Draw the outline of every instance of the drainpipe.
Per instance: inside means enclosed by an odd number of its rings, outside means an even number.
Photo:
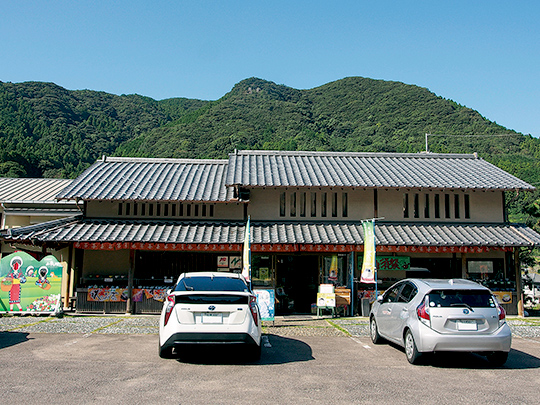
[[[5,225],[6,211],[4,204],[5,203],[0,203],[1,206],[3,211],[2,214],[3,214],[2,217],[1,225],[0,229],[2,230],[5,229]]]

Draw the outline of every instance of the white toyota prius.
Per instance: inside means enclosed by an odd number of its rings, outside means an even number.
[[[245,279],[240,274],[219,272],[191,272],[180,275],[175,286],[169,293],[164,303],[160,318],[159,333],[159,356],[163,358],[170,358],[182,355],[182,349],[191,345],[245,345],[247,357],[253,360],[259,359],[261,354],[261,322],[255,294],[251,290]]]

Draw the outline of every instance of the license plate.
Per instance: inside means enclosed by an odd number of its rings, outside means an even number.
[[[457,329],[461,331],[476,331],[477,329],[477,325],[476,321],[472,320],[459,320],[461,321],[457,321]]]
[[[220,313],[203,313],[202,316],[202,323],[222,323],[222,314]]]

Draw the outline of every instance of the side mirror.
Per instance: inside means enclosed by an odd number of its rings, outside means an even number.
[[[383,295],[379,295],[377,298],[378,303],[379,302],[382,302],[383,298]]]
[[[166,290],[166,294],[169,295],[170,295],[172,291],[173,290],[169,288],[169,289]]]

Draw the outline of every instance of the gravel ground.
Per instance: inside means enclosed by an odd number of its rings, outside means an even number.
[[[0,317],[0,332],[11,331],[34,333],[122,334],[158,334],[159,315],[139,315],[129,316],[77,315],[67,314],[62,317],[48,316],[15,316],[9,315]],[[263,322],[263,333],[289,337],[300,336],[342,336],[369,337],[369,323],[366,317],[340,318],[317,318],[313,316],[288,316],[286,317],[276,317],[275,322],[267,321]],[[508,318],[507,321],[514,335],[525,338],[540,338],[540,318]]]

